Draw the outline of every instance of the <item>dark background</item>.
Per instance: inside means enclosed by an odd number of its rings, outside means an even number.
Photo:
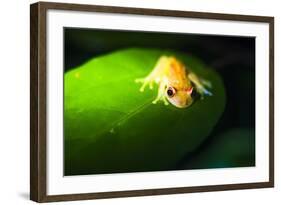
[[[178,166],[181,168],[213,168],[222,167],[255,166],[255,38],[251,37],[247,37],[208,35],[170,33],[120,31],[89,29],[64,28],[64,34],[65,43],[64,46],[64,53],[65,71],[72,69],[84,63],[91,58],[124,48],[137,47],[170,49],[185,52],[197,57],[201,60],[209,67],[216,70],[222,78],[225,86],[227,99],[226,108],[221,118],[211,134],[205,142],[193,153],[185,158]],[[228,144],[224,151],[225,157],[218,151],[223,144]]]

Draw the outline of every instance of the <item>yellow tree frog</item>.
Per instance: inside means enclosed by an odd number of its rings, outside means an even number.
[[[156,98],[152,103],[155,104],[159,101],[163,101],[165,105],[171,104],[179,108],[185,108],[191,105],[194,101],[193,97],[194,92],[199,93],[202,99],[204,95],[210,96],[213,94],[204,87],[206,86],[210,88],[211,84],[210,82],[200,78],[194,73],[189,69],[187,69],[185,65],[173,56],[161,56],[156,63],[155,67],[153,69],[148,75],[147,77],[134,80],[138,83],[143,83],[139,91],[144,92],[145,87],[149,84],[150,89],[153,89],[153,84],[155,83],[159,85],[158,90],[158,94]]]

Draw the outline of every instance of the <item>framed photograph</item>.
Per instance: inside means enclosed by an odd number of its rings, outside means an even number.
[[[31,103],[30,174],[30,199],[39,202],[44,202],[169,194],[274,187],[274,17],[148,9],[40,2],[31,5],[30,20]]]

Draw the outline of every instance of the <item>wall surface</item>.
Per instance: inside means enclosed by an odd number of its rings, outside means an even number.
[[[0,8],[0,21],[1,25],[0,40],[0,54],[1,58],[0,65],[0,91],[1,95],[0,106],[0,114],[1,124],[0,134],[1,138],[0,149],[0,160],[1,164],[0,175],[1,204],[30,204],[34,203],[28,200],[29,196],[29,4],[35,1],[17,0],[11,0],[9,1],[3,1]],[[280,106],[281,100],[281,81],[277,80],[281,77],[280,66],[280,52],[281,20],[280,6],[277,1],[271,0],[262,1],[258,0],[247,1],[243,0],[227,1],[229,0],[175,0],[171,1],[157,0],[152,1],[146,0],[141,1],[135,0],[114,0],[81,0],[79,3],[110,5],[136,7],[188,10],[192,11],[215,12],[255,15],[264,15],[275,16],[275,106],[275,123],[276,127],[275,132],[275,143],[276,185],[274,189],[245,190],[203,193],[187,194],[164,196],[142,197],[76,202],[67,202],[70,204],[95,204],[99,205],[120,204],[205,204],[245,204],[249,203],[254,204],[276,204],[281,195],[281,186],[280,172],[281,165],[279,156],[281,155],[281,141],[279,137],[281,133],[281,126],[279,126],[281,114]],[[59,0],[62,2],[79,2],[77,1],[71,1]]]

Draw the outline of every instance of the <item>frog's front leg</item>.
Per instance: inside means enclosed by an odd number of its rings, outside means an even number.
[[[160,57],[153,69],[152,71],[147,77],[143,78],[139,78],[134,81],[137,83],[142,83],[142,85],[140,89],[141,92],[143,92],[146,86],[149,85],[149,88],[152,89],[153,89],[153,84],[155,83],[159,84],[162,79],[164,71],[167,66],[169,61],[168,62],[168,57],[164,56],[163,56],[161,57]]]
[[[156,99],[152,101],[154,102],[151,103],[155,104],[159,101],[162,100],[166,106],[167,105],[169,104],[166,98],[165,92],[166,90],[166,86],[165,82],[161,82],[159,85],[158,93]]]
[[[212,96],[213,95],[210,91],[205,88],[205,86],[209,87],[209,88],[211,87],[211,83],[208,81],[200,79],[199,78],[195,73],[191,72],[188,75],[188,79],[195,85],[195,89],[201,94],[201,97],[202,99],[204,95]]]
[[[149,88],[152,89],[153,89],[153,83],[154,81],[153,76],[150,75],[144,78],[141,78],[135,79],[135,82],[138,83],[142,83],[142,86],[140,88],[140,92],[144,92],[145,87],[148,85],[149,85]]]

